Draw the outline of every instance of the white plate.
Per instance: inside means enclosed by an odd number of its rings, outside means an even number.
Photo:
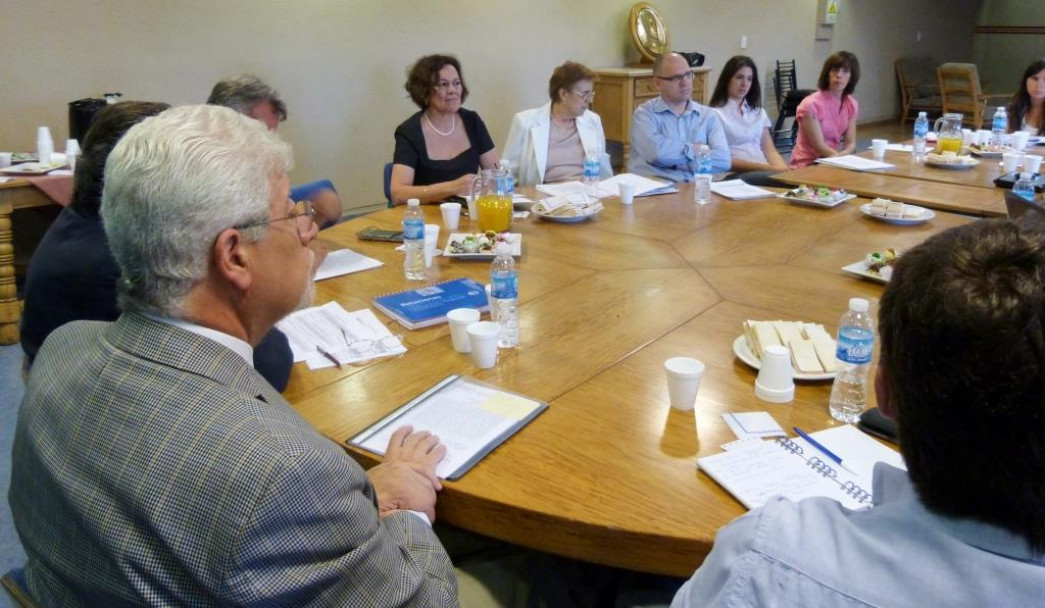
[[[998,159],[1002,158],[1003,154],[1009,152],[1022,152],[1010,147],[1006,147],[999,151],[981,151],[978,147],[964,146],[964,148],[970,152],[974,156],[981,158],[991,158]]]
[[[913,205],[905,204],[906,208],[919,209],[923,212],[920,216],[913,218],[903,218],[887,217],[874,214],[870,211],[871,203],[861,205],[860,211],[865,215],[876,220],[895,225],[914,225],[923,223],[934,218],[936,214],[931,210]]]
[[[465,236],[480,234],[478,233],[452,233],[448,238],[442,252],[444,256],[451,258],[470,260],[492,260],[497,256],[491,251],[487,252],[467,253],[452,253],[449,246],[450,242],[455,240],[459,241],[463,240]],[[522,235],[517,233],[508,233],[508,238],[512,248],[512,256],[517,257],[521,255],[521,241]]]
[[[857,197],[857,194],[849,194],[834,202],[822,202],[789,196],[786,192],[777,195],[777,197],[799,204],[804,205],[818,207],[832,208]]]
[[[0,173],[15,175],[44,175],[65,165],[63,163],[57,163],[53,162],[49,164],[44,164],[33,162],[27,162],[14,165],[0,169]]]
[[[739,335],[733,343],[733,353],[744,363],[757,370],[761,367],[760,361],[749,348],[744,335]],[[835,372],[805,373],[793,372],[793,376],[794,380],[807,381],[834,380]]]
[[[952,163],[938,162],[926,159],[925,163],[926,165],[932,167],[949,170],[963,170],[970,169],[977,166],[981,162],[975,159],[970,159],[974,162]]]
[[[530,212],[539,218],[549,221],[561,223],[576,223],[588,220],[598,214],[602,209],[602,205],[599,204],[593,208],[593,211],[584,215],[571,215],[567,216],[559,215],[550,215],[542,212],[543,207],[539,202],[530,207]]]
[[[871,272],[867,266],[866,261],[862,260],[843,267],[840,270],[849,274],[875,282],[883,284],[886,284],[890,281],[879,274]]]

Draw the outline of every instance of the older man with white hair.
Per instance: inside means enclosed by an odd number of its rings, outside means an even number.
[[[317,434],[251,366],[251,349],[278,319],[311,301],[313,255],[308,245],[316,234],[310,204],[294,205],[287,196],[291,149],[258,122],[221,106],[189,106],[166,111],[133,127],[112,152],[107,163],[101,216],[122,276],[119,287],[123,315],[114,323],[77,321],[57,329],[40,349],[20,411],[14,446],[10,504],[28,559],[24,578],[34,600],[46,606],[216,605],[453,605],[457,602],[454,569],[430,525],[440,484],[433,471],[445,450],[434,436],[402,429],[393,436],[385,462],[365,473],[339,446]]]

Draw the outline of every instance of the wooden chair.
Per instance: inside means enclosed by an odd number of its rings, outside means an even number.
[[[937,68],[937,72],[942,100],[942,109],[943,113],[959,112],[963,114],[963,121],[976,129],[982,128],[987,102],[999,103],[1010,98],[1012,94],[983,94],[976,65],[967,63],[944,63]]]
[[[923,111],[930,113],[930,120],[933,114],[939,115],[942,111],[942,100],[939,86],[936,81],[935,62],[930,58],[926,57],[898,58],[895,64],[902,104],[901,121],[901,127],[912,112]]]

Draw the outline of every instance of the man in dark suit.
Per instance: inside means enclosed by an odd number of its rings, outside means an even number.
[[[112,252],[120,268],[119,298],[124,312],[116,322],[76,321],[55,330],[39,351],[20,411],[14,446],[10,505],[28,557],[24,578],[35,601],[46,606],[399,605],[456,605],[456,579],[449,559],[431,528],[439,483],[433,471],[446,450],[434,436],[401,428],[392,438],[385,461],[365,473],[340,447],[316,433],[251,366],[251,350],[278,319],[311,301],[313,255],[308,245],[316,233],[309,205],[293,205],[287,195],[291,150],[260,123],[221,106],[188,106],[148,118],[131,129],[109,155],[101,213]]]

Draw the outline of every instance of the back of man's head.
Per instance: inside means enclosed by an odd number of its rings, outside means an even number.
[[[212,246],[219,232],[228,228],[259,223],[263,224],[243,231],[246,239],[258,240],[266,234],[273,176],[285,175],[292,166],[291,148],[257,121],[220,106],[200,105],[175,108],[147,119],[131,128],[111,152],[106,164],[101,213],[109,243],[122,274],[119,289],[121,308],[149,311],[168,316],[182,317],[184,301],[190,290],[207,276]]]
[[[1045,425],[1045,238],[1039,230],[1005,220],[983,220],[939,234],[902,256],[880,305],[881,362],[888,400],[896,411],[902,452],[914,484],[923,503],[934,512],[955,517],[970,518],[997,525],[1023,536],[1038,552],[1045,552]]]
[[[285,121],[288,115],[287,108],[278,91],[253,74],[242,74],[237,76],[224,79],[215,84],[206,103],[216,105],[228,107],[242,114],[250,116],[255,105],[265,101],[271,103],[273,111],[277,114],[280,121]]]

